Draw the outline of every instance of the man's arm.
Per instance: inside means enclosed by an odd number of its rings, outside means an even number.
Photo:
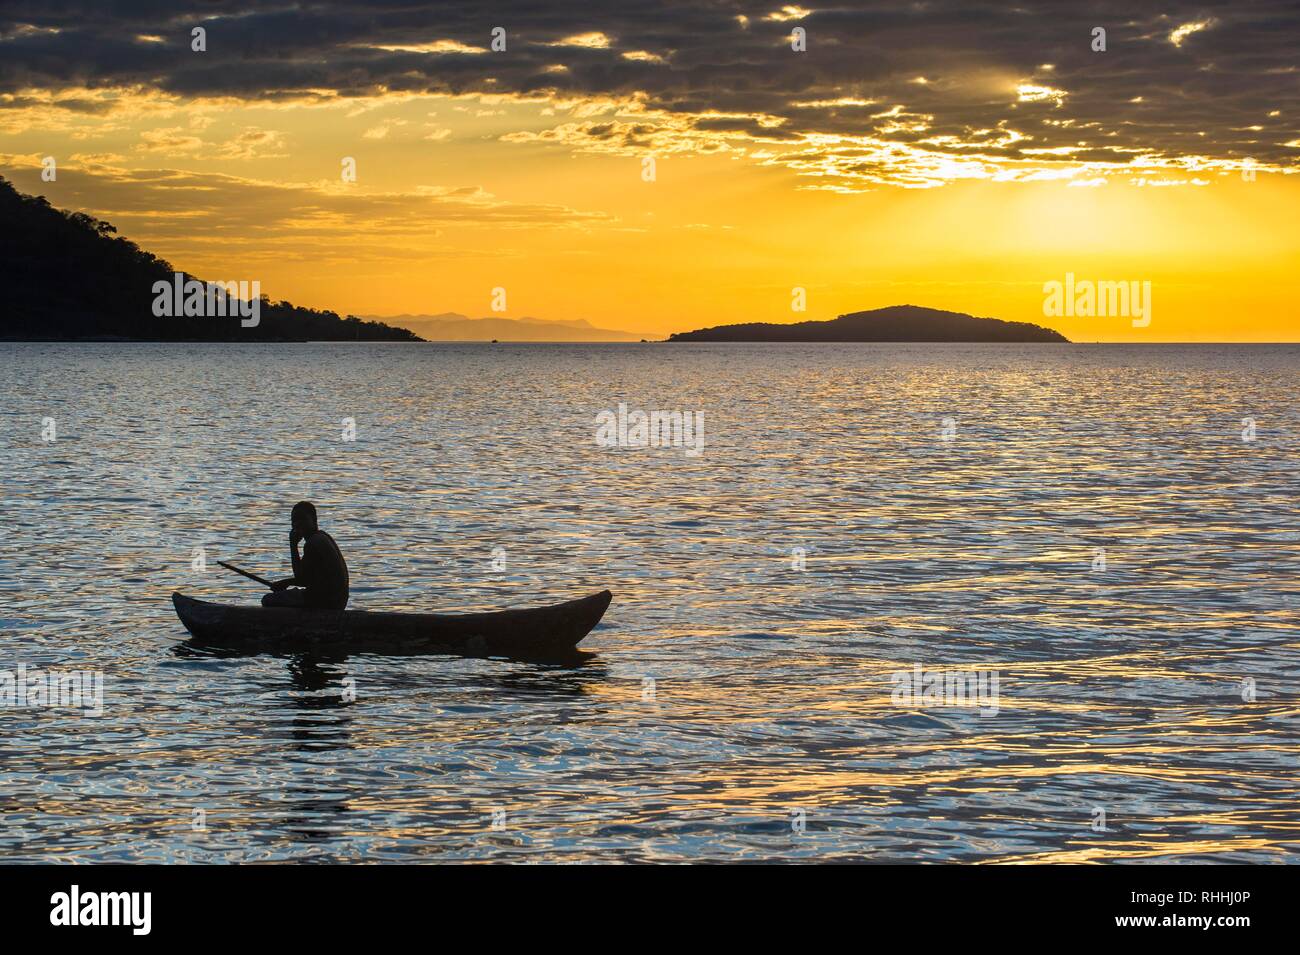
[[[303,575],[303,563],[298,551],[298,545],[301,539],[297,532],[291,530],[289,535],[291,560],[294,575],[272,583],[271,587],[273,591],[281,591],[291,586],[299,585],[301,579]]]
[[[303,577],[303,564],[302,559],[299,554],[298,546],[302,538],[296,531],[291,530],[289,534],[291,560],[291,564],[293,571],[293,579],[295,582],[299,580]]]

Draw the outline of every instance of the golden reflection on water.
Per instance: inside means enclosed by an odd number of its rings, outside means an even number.
[[[923,862],[1294,861],[1300,625],[1296,349],[690,348],[357,347],[2,346],[8,401],[0,401],[3,621],[13,664],[102,667],[109,711],[97,721],[56,710],[0,712],[0,858],[90,861],[862,859]],[[358,607],[483,610],[612,588],[615,605],[586,644],[597,656],[576,669],[459,659],[207,657],[175,651],[181,632],[165,601],[172,588],[232,601],[255,596],[241,580],[190,571],[191,547],[270,572],[284,563],[283,502],[313,497],[350,558]],[[595,413],[623,399],[645,408],[704,408],[710,443],[702,457],[599,450],[590,437]],[[914,668],[998,673],[997,715],[973,705],[896,706],[890,677]],[[14,381],[45,397],[67,440],[45,447],[26,438]],[[1260,420],[1260,442],[1244,448],[1234,429],[1244,407]],[[355,445],[335,441],[336,418],[347,413],[361,425]],[[507,570],[493,572],[488,555],[499,544],[510,554]],[[957,417],[956,441],[938,438],[940,420]],[[297,372],[306,362],[321,370],[327,390]],[[190,829],[195,807],[206,810],[207,830]],[[790,810],[802,808],[808,828],[792,831]],[[793,548],[806,549],[806,570],[792,568]],[[1106,572],[1091,569],[1098,547],[1106,548]]]

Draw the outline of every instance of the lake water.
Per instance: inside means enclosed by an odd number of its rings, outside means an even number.
[[[63,708],[0,708],[0,858],[9,861],[645,861],[742,860],[1296,862],[1300,752],[1299,346],[0,344],[0,668],[102,670],[105,712],[98,717]],[[288,507],[311,498],[351,563],[354,607],[456,611],[535,605],[611,588],[615,603],[583,646],[595,654],[572,668],[451,657],[217,658],[186,651],[169,593],[254,602],[260,588],[215,567],[216,559],[286,576]],[[597,415],[627,409],[703,412],[704,450],[598,446]],[[906,705],[895,674],[996,675],[997,698]]]

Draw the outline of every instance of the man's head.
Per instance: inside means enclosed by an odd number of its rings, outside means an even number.
[[[292,527],[295,531],[305,536],[317,530],[317,516],[315,506],[309,501],[300,501],[292,507],[291,520]]]

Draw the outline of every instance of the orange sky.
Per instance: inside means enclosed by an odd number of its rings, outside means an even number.
[[[781,142],[656,110],[634,95],[394,93],[263,102],[225,96],[182,96],[146,88],[30,88],[32,105],[7,109],[0,118],[0,170],[22,190],[106,218],[141,246],[206,279],[256,279],[273,298],[364,315],[454,312],[490,316],[494,288],[506,289],[506,316],[588,320],[598,326],[654,335],[731,322],[829,319],[843,312],[909,303],[1050,325],[1076,341],[1300,341],[1296,275],[1300,268],[1300,177],[1286,164],[1150,156],[1118,166],[1086,157],[1033,152],[969,162],[970,157],[881,142],[909,115],[907,104],[836,105],[873,116],[875,133],[849,143],[814,132]],[[1136,329],[1127,317],[1045,317],[1043,284],[1070,272],[1078,279],[1152,282],[1152,322]],[[1026,109],[1022,132],[1056,122],[1062,100],[1041,102],[1041,72],[985,75],[986,95]],[[866,150],[887,174],[855,179],[852,153]],[[646,133],[602,142],[600,126]],[[57,162],[57,179],[43,183],[40,162],[49,155]],[[343,157],[356,159],[357,181],[341,180]],[[807,311],[790,309],[795,287],[807,289]],[[95,110],[60,108],[61,99],[98,103]],[[646,156],[656,161],[654,181],[642,177]]]

